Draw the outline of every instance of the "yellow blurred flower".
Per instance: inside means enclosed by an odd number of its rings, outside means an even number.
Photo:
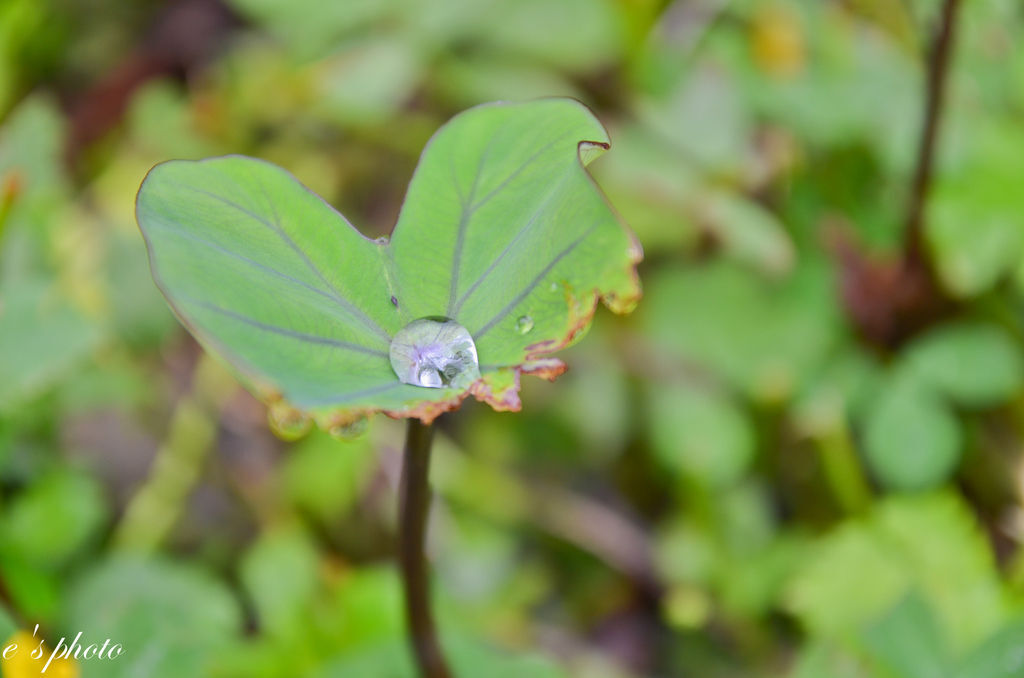
[[[40,640],[27,631],[18,631],[0,646],[0,653],[12,645],[17,644],[17,650],[8,653],[8,658],[4,659],[0,655],[0,678],[36,678],[43,675],[49,678],[79,678],[80,674],[78,664],[72,659],[54,659],[43,674],[43,670],[52,650],[48,645],[43,646],[41,656],[37,659],[33,657],[33,653],[40,655],[36,650],[39,646]]]
[[[793,77],[800,74],[804,70],[806,59],[806,48],[803,29],[799,17],[794,10],[779,3],[771,3],[757,12],[753,19],[751,27],[751,40],[754,58],[759,68],[768,74],[780,77]]]

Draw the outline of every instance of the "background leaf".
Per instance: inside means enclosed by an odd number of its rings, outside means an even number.
[[[940,678],[947,675],[951,662],[941,630],[926,603],[918,595],[912,594],[902,600],[866,631],[863,640],[867,653],[881,669],[899,678]]]
[[[908,349],[905,358],[914,372],[925,384],[962,405],[980,407],[996,405],[1018,391],[1024,381],[1024,362],[1013,340],[1007,332],[993,325],[975,323],[941,326],[915,342]]]
[[[66,371],[71,369],[97,347],[102,337],[100,330],[38,280],[0,285],[0,409],[8,408],[37,395],[55,382]]]
[[[1001,594],[990,548],[974,519],[961,500],[948,492],[896,497],[877,504],[869,517],[849,522],[823,538],[797,570],[788,589],[789,606],[802,622],[821,636],[845,640],[859,634],[893,608],[906,595],[916,590],[936,613],[938,627],[943,630],[953,657],[982,641],[1005,620],[1006,603]]]
[[[96,536],[107,516],[101,488],[92,476],[69,470],[48,473],[28,492],[21,494],[7,507],[0,524],[0,531],[5,549],[13,550],[29,562],[39,567],[52,566],[66,560]]]
[[[82,677],[125,678],[142,674],[155,678],[189,675],[203,675],[204,668],[215,652],[239,631],[241,620],[238,607],[224,587],[204,573],[180,565],[129,558],[112,559],[101,565],[74,585],[67,609],[65,628],[84,631],[83,637],[110,639],[123,645],[125,653],[116,660],[82,662]]]
[[[892,375],[883,386],[877,400],[866,415],[864,438],[866,457],[880,480],[887,486],[898,489],[909,490],[930,488],[945,482],[951,475],[960,459],[962,436],[958,422],[951,411],[938,397],[912,377]]]
[[[661,388],[649,398],[650,426],[654,450],[662,464],[668,469],[699,479],[701,483],[716,486],[728,485],[742,477],[753,458],[754,436],[750,423],[740,407],[723,394],[686,385],[681,385],[670,388]]]
[[[551,662],[534,655],[517,656],[492,649],[478,642],[459,638],[444,642],[450,654],[452,671],[468,675],[484,674],[498,678],[514,678],[526,675],[539,678],[565,678],[566,674]],[[386,644],[334,663],[316,676],[316,678],[343,678],[354,675],[373,675],[382,678],[414,678],[415,674],[404,644]]]
[[[1024,667],[1024,645],[1021,640],[1024,636],[1024,621],[1016,620],[1001,628],[965,657],[954,674],[956,678],[1010,678],[1019,674]]]

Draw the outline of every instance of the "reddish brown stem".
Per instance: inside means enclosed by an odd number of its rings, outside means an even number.
[[[430,602],[429,572],[425,554],[425,540],[431,493],[429,482],[429,471],[433,432],[433,427],[411,417],[408,421],[401,480],[400,513],[400,543],[399,556],[405,599],[408,639],[422,678],[452,678],[438,640]]]
[[[905,220],[905,249],[907,262],[923,263],[923,237],[925,205],[931,185],[938,133],[942,115],[944,98],[955,34],[957,13],[961,0],[944,0],[939,25],[931,49],[928,66],[924,123],[921,134],[917,158]]]

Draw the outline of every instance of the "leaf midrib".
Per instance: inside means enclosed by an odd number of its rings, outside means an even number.
[[[454,308],[450,313],[450,317],[456,317],[464,304],[468,299],[484,281],[498,266],[505,256],[509,254],[520,239],[536,224],[537,220],[552,198],[556,195],[571,174],[565,173],[557,183],[553,184],[547,193],[538,204],[532,215],[505,246],[484,272],[475,280],[456,302]]]
[[[556,265],[570,253],[597,228],[599,223],[595,223],[556,255],[548,265],[510,302],[479,330],[471,334],[477,342],[492,329],[496,324],[509,315],[551,271]]]
[[[562,139],[556,137],[536,151],[477,202],[472,203],[478,186],[482,168],[494,142],[493,138],[481,156],[469,194],[463,201],[460,197],[460,216],[453,251],[448,303],[446,307],[446,314],[449,318],[454,316],[466,234],[470,220],[475,213],[506,187],[541,155],[549,150]]]

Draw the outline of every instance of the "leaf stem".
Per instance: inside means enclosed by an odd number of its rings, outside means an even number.
[[[415,418],[408,418],[400,491],[400,535],[399,556],[406,610],[408,639],[422,678],[452,678],[439,643],[430,603],[429,573],[424,548],[431,493],[429,483],[429,471],[433,432],[433,427]]]
[[[153,461],[148,479],[130,500],[112,537],[115,548],[148,553],[156,550],[172,531],[182,515],[184,506],[195,487],[217,441],[218,423],[223,409],[237,390],[237,382],[210,354],[203,352],[193,374],[192,392],[177,403],[169,430]]]
[[[933,41],[928,66],[924,121],[919,144],[917,161],[913,177],[905,221],[905,238],[906,256],[909,261],[923,261],[923,229],[925,204],[932,181],[935,151],[955,33],[957,12],[961,0],[944,0],[938,29]]]
[[[815,438],[821,457],[822,466],[830,489],[834,498],[845,513],[852,515],[863,513],[869,508],[872,498],[871,488],[865,477],[844,416],[836,421],[834,426]]]

